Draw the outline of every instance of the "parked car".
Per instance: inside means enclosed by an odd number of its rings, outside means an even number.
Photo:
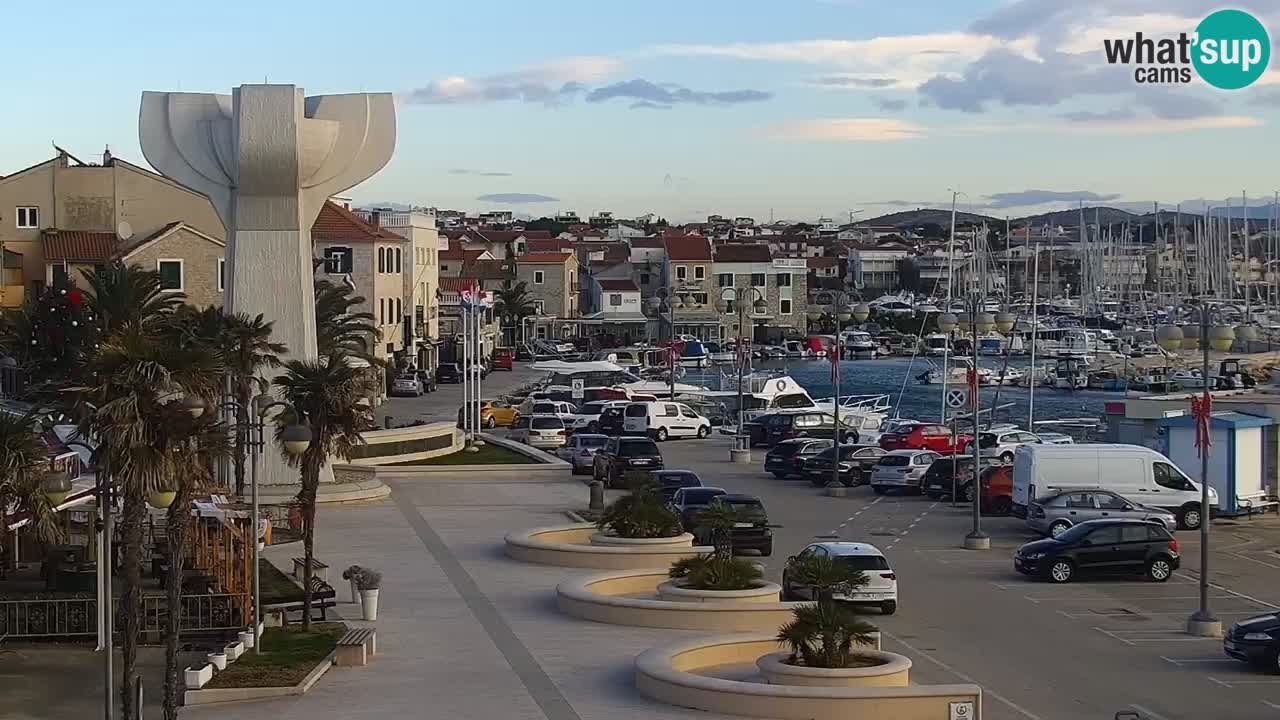
[[[955,435],[946,425],[920,423],[891,432],[882,433],[879,442],[880,447],[886,450],[930,450],[940,454],[964,453],[973,436],[966,434]]]
[[[512,427],[521,414],[518,410],[506,402],[495,400],[481,400],[480,405],[480,421],[482,426],[491,429],[498,426],[507,427]],[[461,428],[465,408],[459,408],[458,423]],[[474,408],[474,403],[469,406]]]
[[[706,438],[710,433],[710,421],[696,412],[685,403],[662,401],[629,402],[624,411],[624,431],[628,434],[643,434],[661,442],[673,437],[689,437]]]
[[[602,411],[599,417],[599,432],[611,436],[618,436],[623,433],[624,415],[625,405],[621,404],[620,405],[607,407]]]
[[[881,421],[876,430],[859,429],[859,442],[870,444],[879,444],[881,438],[886,434],[896,434],[905,432],[916,425],[922,423],[916,419],[888,418]]]
[[[772,446],[781,441],[798,437],[835,438],[835,423],[833,414],[813,411],[789,411],[762,415],[749,422],[744,423],[744,428],[752,446]],[[849,428],[840,433],[842,439],[856,441],[858,434],[857,429]]]
[[[397,396],[420,397],[425,391],[422,382],[415,374],[405,374],[394,378],[389,389],[389,396]]]
[[[780,479],[792,477],[803,477],[805,473],[805,461],[817,454],[832,447],[833,441],[825,439],[797,438],[780,442],[768,451],[765,457],[764,469]]]
[[[737,511],[742,519],[730,531],[730,542],[734,553],[744,550],[755,550],[765,557],[771,556],[773,545],[772,531],[769,526],[767,512],[761,500],[753,495],[727,493],[714,496],[706,506],[708,510],[724,504]],[[713,539],[708,530],[698,525],[697,513],[690,516],[694,523],[686,526],[686,531],[694,533],[696,545],[712,545]]]
[[[572,425],[577,416],[577,409],[572,403],[564,401],[536,401],[531,404],[530,414],[535,415],[553,415],[561,419],[565,424],[566,428],[572,429]]]
[[[1105,489],[1148,505],[1172,511],[1177,515],[1180,529],[1197,529],[1202,519],[1200,485],[1189,478],[1165,456],[1145,446],[1117,444],[1024,445],[1015,452],[1014,471],[1014,514],[1025,518],[1030,502],[1059,488]],[[1218,504],[1217,491],[1212,486],[1208,488],[1211,507]]]
[[[678,489],[672,499],[671,504],[672,509],[678,514],[684,527],[692,527],[696,521],[696,514],[706,507],[717,496],[728,494],[724,488],[703,486],[702,487],[684,488]]]
[[[663,468],[663,461],[660,451],[654,442],[647,437],[611,437],[604,448],[597,452],[593,460],[593,476],[595,480],[603,480],[607,487],[619,487],[630,473],[649,473]]]
[[[534,415],[517,417],[508,438],[537,448],[550,449],[558,448],[566,444],[567,434],[564,423],[561,419],[553,415]]]
[[[880,457],[872,471],[870,483],[874,492],[880,496],[891,490],[896,490],[919,494],[921,490],[921,480],[931,464],[940,457],[937,453],[927,450],[894,450]]]
[[[1095,572],[1115,572],[1144,573],[1151,581],[1166,582],[1181,564],[1177,541],[1165,527],[1157,523],[1140,520],[1107,520],[1087,521],[1071,528],[1054,538],[1048,538],[1024,544],[1015,552],[1014,565],[1017,572],[1059,583],[1069,582],[1079,574]]]
[[[898,600],[896,574],[885,555],[872,544],[840,541],[812,543],[789,561],[814,555],[832,557],[838,562],[863,572],[868,583],[851,594],[834,596],[835,600],[853,604],[878,606],[883,614],[889,615],[896,612]],[[798,582],[783,569],[781,588],[782,599],[791,601],[804,599],[815,600],[813,589]]]
[[[869,481],[873,468],[886,451],[874,445],[845,444],[839,447],[839,480],[846,488],[865,484]],[[835,449],[827,449],[805,461],[804,472],[813,486],[822,487],[832,479],[832,463],[835,456]]]
[[[605,409],[614,406],[624,407],[629,403],[624,400],[587,401],[578,407],[570,428],[575,431],[584,431],[594,433],[600,432],[600,417]]]
[[[513,349],[509,348],[496,348],[493,353],[492,364],[492,369],[496,370],[500,369],[510,371],[514,370],[514,364],[515,354]]]
[[[1074,444],[1074,440],[1071,436],[1064,433],[1054,432],[1045,432],[1041,431],[1036,433],[1043,444],[1067,445]]]
[[[1177,517],[1167,510],[1140,505],[1114,492],[1096,489],[1060,489],[1037,499],[1029,506],[1026,521],[1028,528],[1043,535],[1057,537],[1074,525],[1091,520],[1114,518],[1146,520],[1157,522],[1170,531],[1177,529]]]
[[[462,374],[460,366],[455,363],[450,363],[446,362],[439,365],[436,370],[436,378],[438,383],[460,383],[462,380]]]
[[[1229,656],[1275,673],[1280,673],[1280,613],[1273,612],[1243,620],[1231,626],[1223,637],[1223,650]]]
[[[670,502],[681,488],[702,487],[702,483],[698,475],[691,470],[679,469],[653,471],[652,478],[658,486],[659,491],[664,500]]]
[[[1020,446],[1030,444],[1042,444],[1041,440],[1036,434],[1014,428],[1015,429],[982,432],[979,436],[980,457],[989,458],[1010,465],[1013,461],[1015,450]]]
[[[931,464],[921,479],[921,491],[931,499],[950,498],[954,490],[960,501],[971,502],[973,498],[973,488],[971,484],[973,469],[973,458],[969,456],[946,456],[939,458]]]
[[[572,467],[572,474],[589,473],[593,467],[595,454],[607,444],[609,438],[605,435],[585,433],[574,433],[567,440],[565,445],[554,453],[563,460],[570,463]]]

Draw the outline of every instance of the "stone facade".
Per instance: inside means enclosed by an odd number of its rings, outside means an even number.
[[[158,270],[162,261],[180,260],[182,270],[181,279],[183,292],[187,302],[197,307],[222,306],[224,301],[225,269],[225,243],[185,226],[178,226],[167,233],[139,245],[123,254],[122,259],[126,264],[138,266],[148,270]]]

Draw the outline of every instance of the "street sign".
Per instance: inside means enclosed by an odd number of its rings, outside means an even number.
[[[585,386],[585,382],[582,378],[572,379],[572,397],[575,399],[580,399],[584,398],[585,394],[584,390]]]
[[[949,720],[972,720],[976,717],[975,710],[975,703],[971,701],[961,701],[959,702],[951,702],[949,705]]]
[[[948,389],[946,397],[946,403],[949,408],[955,409],[959,409],[967,406],[969,400],[968,395],[968,391],[964,389]]]

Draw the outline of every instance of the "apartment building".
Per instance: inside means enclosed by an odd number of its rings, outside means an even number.
[[[850,252],[848,258],[848,274],[853,286],[861,291],[866,298],[896,292],[902,288],[900,270],[902,262],[911,256],[910,251],[904,247],[894,248],[857,248]]]
[[[534,321],[536,336],[540,338],[566,336],[563,320],[576,320],[579,316],[579,264],[576,255],[571,252],[552,253],[526,253],[517,259],[515,267],[516,280],[525,282],[530,296],[537,309],[537,316]]]
[[[404,238],[407,242],[401,275],[405,314],[409,319],[405,320],[404,330],[405,354],[420,368],[433,370],[437,363],[437,347],[440,336],[438,294],[440,274],[440,253],[448,249],[447,240],[438,232],[434,214],[422,210],[402,211],[381,208],[356,211],[356,215],[374,227],[382,228]]]
[[[710,241],[699,235],[671,235],[663,238],[663,265],[661,283],[669,297],[678,293],[684,300],[670,313],[662,313],[651,330],[655,337],[669,338],[675,335],[687,335],[709,340],[721,338],[721,320],[714,304],[718,298],[714,297],[713,258]],[[661,295],[660,288],[654,288],[648,295]],[[661,328],[661,335],[655,334]]]

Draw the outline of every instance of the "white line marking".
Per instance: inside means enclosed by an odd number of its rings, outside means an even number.
[[[1001,702],[1030,720],[1043,720],[1038,716],[991,689],[989,685],[984,684],[968,675],[963,673],[928,653],[913,646],[905,641],[886,631],[881,630],[881,634],[956,676],[965,682],[982,686],[984,693]]]
[[[1262,703],[1273,709],[1280,710],[1280,705],[1267,700],[1261,700]]]
[[[941,564],[950,564],[950,561],[947,560],[943,558],[935,558],[935,560]]]
[[[1119,641],[1128,645],[1134,645],[1134,643],[1111,632],[1103,628],[1097,627],[1092,628]]]
[[[1273,685],[1280,684],[1280,679],[1264,680],[1246,680],[1232,679],[1228,681],[1221,680],[1217,678],[1211,677],[1209,679],[1229,687],[1237,685]]]
[[[847,526],[848,524],[847,520],[846,522],[841,523],[838,527],[843,528]]]
[[[1243,555],[1239,553],[1226,553],[1232,556],[1244,560],[1255,563],[1275,569],[1280,569],[1280,565],[1270,563]]]
[[[1183,629],[1116,629],[1111,631],[1120,634],[1158,633],[1166,633],[1171,632],[1178,633],[1182,633]]]
[[[1024,599],[1025,599],[1035,604],[1040,604],[1039,600],[1033,597],[1024,595]]]
[[[1136,710],[1144,716],[1144,718],[1149,718],[1152,720],[1168,720],[1168,718],[1145,707],[1137,704],[1131,704],[1130,707]]]
[[[1190,614],[1191,610],[1179,611],[1138,611],[1126,613],[1069,612],[1061,610],[1057,612],[1073,619],[1090,618],[1133,618],[1137,616],[1159,616],[1163,615],[1184,616]],[[1215,611],[1216,615],[1231,615],[1250,616],[1259,614],[1256,610],[1244,611]]]
[[[1269,608],[1276,609],[1280,609],[1280,606],[1275,605],[1241,593],[1239,593],[1223,586],[1218,585],[1212,582],[1207,583],[1209,587],[1219,590]],[[1192,579],[1198,584],[1200,579],[1196,576],[1180,572],[1176,575]]]
[[[1176,665],[1191,664],[1216,663],[1238,663],[1239,661],[1229,658],[1172,658],[1165,656],[1161,656],[1162,660]]]
[[[1232,687],[1232,684],[1223,681],[1219,679],[1212,676],[1208,676],[1209,680],[1222,686],[1228,688]]]

